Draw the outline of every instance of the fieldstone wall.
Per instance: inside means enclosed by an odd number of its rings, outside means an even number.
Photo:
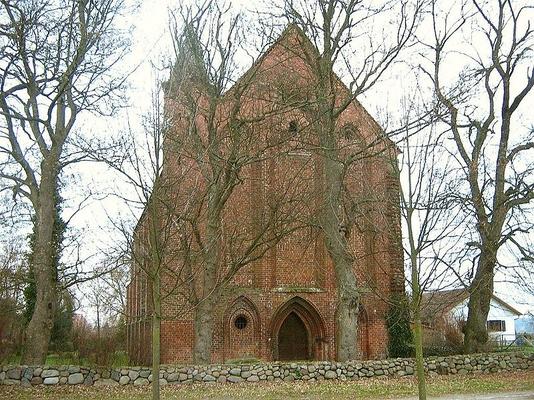
[[[398,359],[366,361],[354,361],[345,363],[327,362],[292,363],[275,363],[247,365],[219,365],[185,366],[165,365],[161,366],[160,379],[161,384],[186,384],[196,382],[207,382],[232,383],[270,381],[292,381],[296,380],[317,381],[326,379],[349,380],[362,379],[380,376],[400,377],[414,375],[414,359]],[[75,366],[47,366],[43,367],[21,366],[1,366],[0,371],[0,384],[29,386],[40,385],[147,385],[154,379],[148,367],[100,368],[90,368]],[[489,354],[461,355],[446,357],[430,357],[426,359],[425,368],[430,376],[436,375],[500,372],[526,370],[534,370],[534,354],[512,353],[493,353]]]

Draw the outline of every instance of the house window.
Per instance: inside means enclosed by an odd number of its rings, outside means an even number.
[[[248,321],[246,317],[243,315],[239,315],[234,321],[234,326],[238,329],[244,329],[247,325]]]
[[[505,322],[504,320],[488,320],[487,323],[487,328],[489,332],[501,332],[506,331],[506,327]]]

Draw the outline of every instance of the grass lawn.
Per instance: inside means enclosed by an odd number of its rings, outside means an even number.
[[[47,357],[44,365],[51,366],[74,365],[87,367],[91,368],[96,366],[97,364],[91,362],[87,359],[78,357],[76,352],[63,352],[61,353],[50,353]],[[110,355],[110,366],[118,368],[125,365],[129,365],[127,353],[123,351],[117,351]],[[4,360],[0,360],[0,365],[21,365],[21,355],[12,355]]]
[[[381,379],[376,378],[350,382],[325,381],[307,384],[303,382],[244,384],[239,385],[225,384],[167,386],[162,389],[162,399],[190,400],[195,399],[280,399],[284,400],[299,399],[383,399],[415,395],[417,391],[415,378],[403,378]],[[534,371],[482,375],[446,376],[428,378],[428,395],[437,395],[455,393],[479,393],[534,390]],[[87,400],[91,399],[112,400],[146,399],[150,397],[150,387],[135,388],[131,386],[119,387],[87,387],[79,386],[37,387],[26,389],[14,387],[0,386],[0,398],[11,399],[54,399]]]

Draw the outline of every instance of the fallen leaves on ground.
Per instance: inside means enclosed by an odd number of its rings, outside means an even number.
[[[161,398],[165,400],[187,400],[210,399],[224,400],[237,399],[260,399],[273,400],[314,399],[318,400],[339,399],[383,399],[415,395],[417,391],[417,382],[412,376],[402,378],[377,378],[343,382],[337,381],[325,381],[308,383],[303,381],[283,382],[267,382],[255,384],[207,384],[185,385],[169,385],[162,388]],[[75,400],[138,400],[150,398],[150,387],[121,386],[117,387],[73,386],[66,385],[50,387],[41,386],[29,388],[6,386],[0,386],[0,398],[12,400],[50,400],[54,399]],[[492,392],[534,390],[534,371],[477,375],[427,377],[428,393],[434,395],[453,393],[487,393]]]

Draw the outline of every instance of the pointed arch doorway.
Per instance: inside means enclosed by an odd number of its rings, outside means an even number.
[[[325,329],[323,320],[315,308],[307,301],[299,297],[294,297],[281,306],[274,315],[271,326],[272,356],[274,360],[323,360],[326,354],[325,349]]]

